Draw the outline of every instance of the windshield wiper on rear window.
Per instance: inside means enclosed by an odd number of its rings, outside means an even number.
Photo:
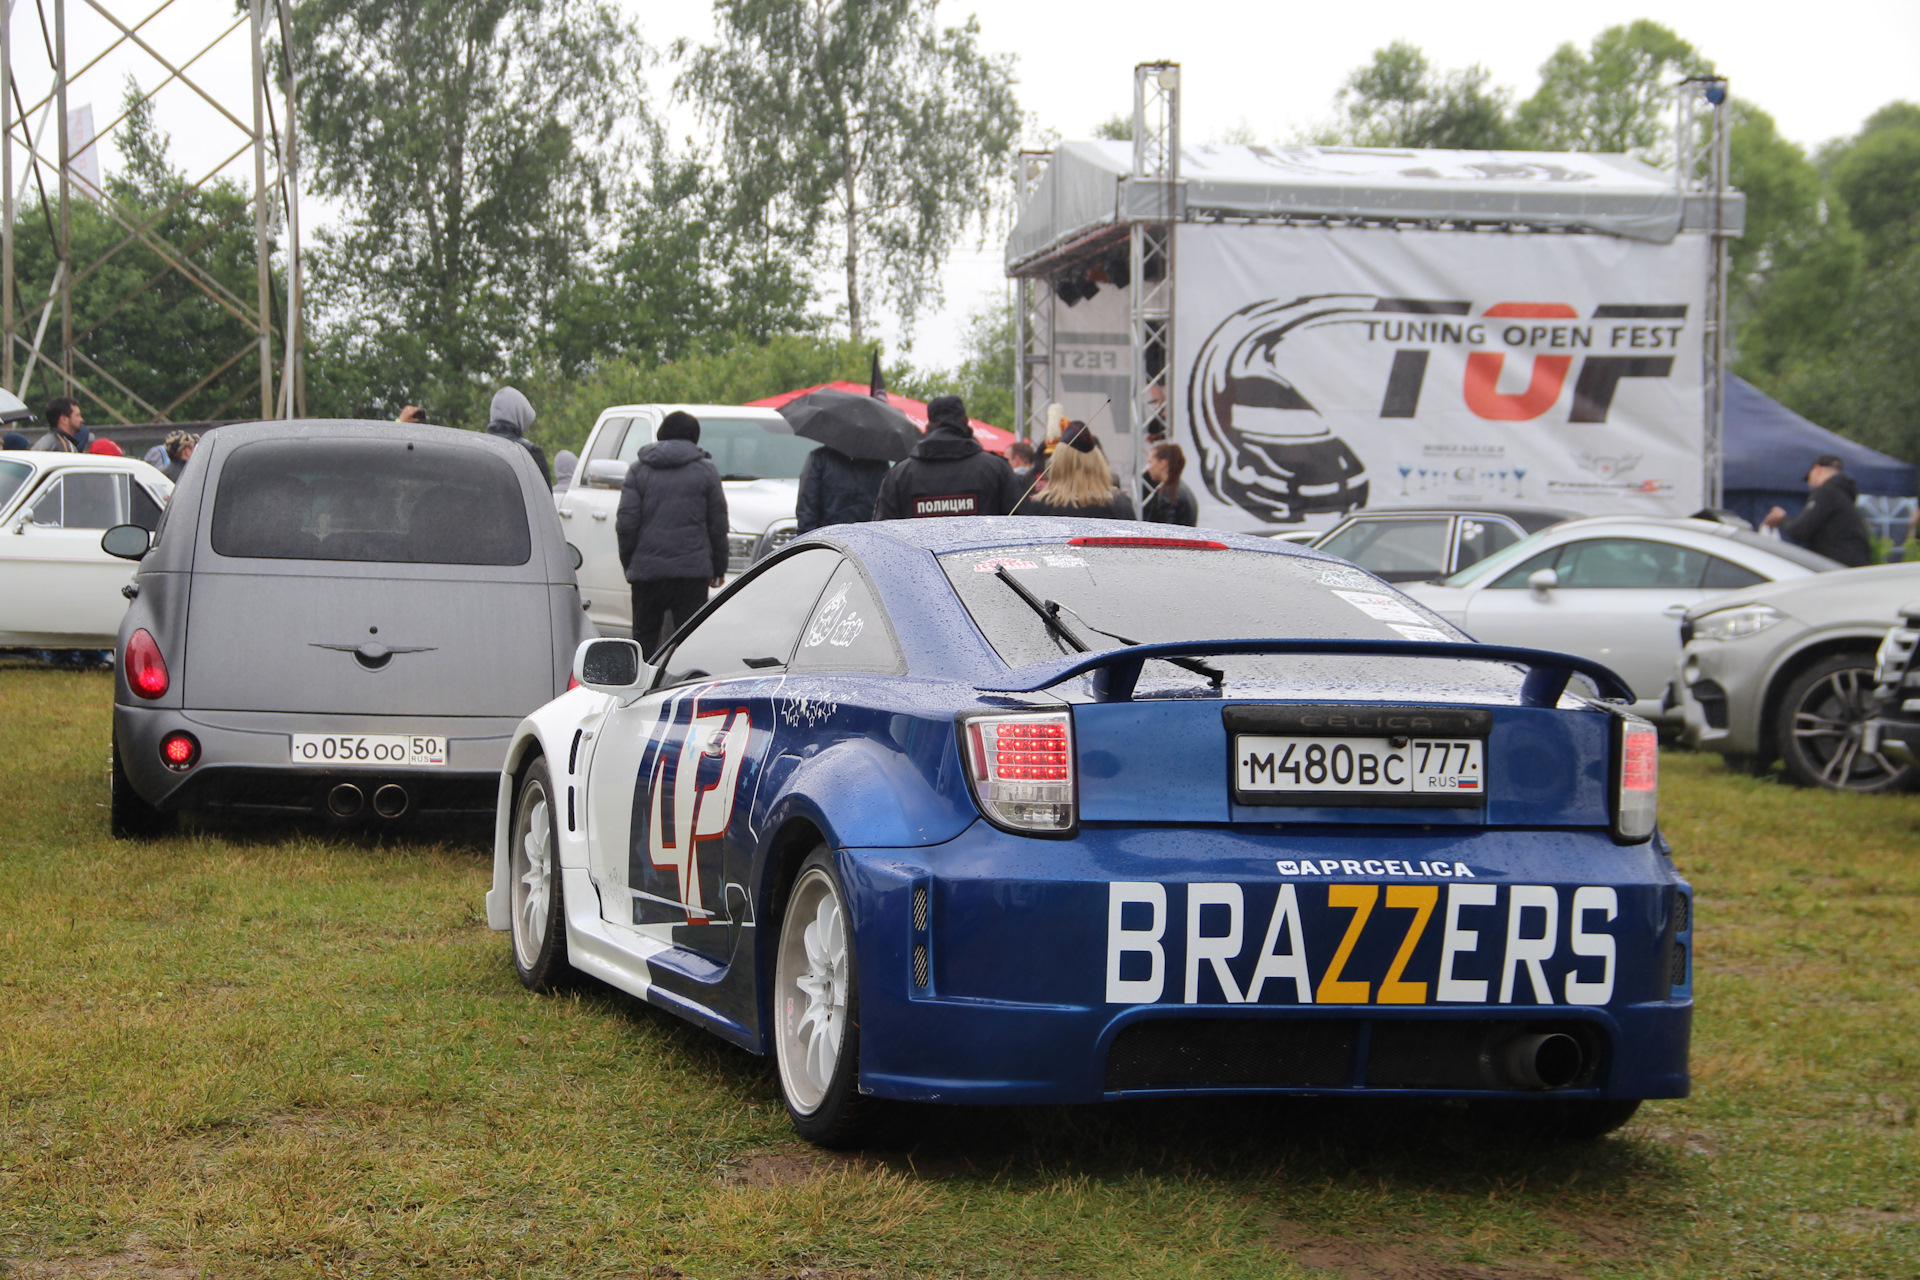
[[[1093,626],[1072,609],[1055,601],[1038,597],[1009,573],[1004,565],[995,568],[995,575],[1007,584],[1041,619],[1053,633],[1077,652],[1091,652],[1091,646],[1059,616],[1062,611],[1070,613],[1090,630],[1131,647],[1142,642]],[[1177,657],[1162,660],[1207,678],[1214,687],[1221,687],[1224,682],[1224,672],[1200,659]]]

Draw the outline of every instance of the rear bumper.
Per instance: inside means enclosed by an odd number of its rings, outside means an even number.
[[[179,710],[115,705],[114,730],[125,774],[141,797],[162,809],[225,808],[272,812],[322,812],[329,791],[343,781],[358,785],[367,796],[389,782],[408,791],[408,812],[493,812],[499,773],[517,718],[381,717]],[[448,739],[448,764],[443,767],[295,765],[290,758],[293,733],[434,734]],[[197,764],[178,773],[161,763],[160,739],[176,729],[191,733],[201,745]]]
[[[946,845],[926,850],[851,850],[840,855],[856,914],[862,1018],[861,1085],[879,1096],[936,1102],[1063,1103],[1193,1093],[1624,1099],[1686,1096],[1692,1006],[1691,893],[1653,846],[1619,847],[1602,833],[1558,831],[1336,835],[1247,826],[1210,830],[1086,828],[1072,841],[1023,840],[980,824]],[[1580,1046],[1580,1070],[1551,1089],[1525,1085],[1510,1064],[1515,1042],[1533,1035],[1566,1035]]]

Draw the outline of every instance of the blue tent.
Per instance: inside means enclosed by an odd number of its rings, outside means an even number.
[[[1807,500],[1806,473],[1815,458],[1828,453],[1839,457],[1860,488],[1866,515],[1875,533],[1899,540],[1912,513],[1919,475],[1915,467],[1826,430],[1776,402],[1740,378],[1729,375],[1725,402],[1723,492],[1725,506],[1758,525],[1769,509],[1776,505],[1796,514]]]

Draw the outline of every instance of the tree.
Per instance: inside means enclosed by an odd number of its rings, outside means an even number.
[[[1570,43],[1562,44],[1541,68],[1541,86],[1519,107],[1518,122],[1534,146],[1544,149],[1631,153],[1658,164],[1670,158],[1676,91],[1684,77],[1712,72],[1712,64],[1670,29],[1644,19],[1601,31],[1585,54]]]
[[[1005,186],[1005,168],[1021,123],[1012,87],[1011,57],[981,54],[974,19],[957,28],[937,28],[932,0],[717,0],[721,43],[697,50],[682,83],[721,132],[720,146],[737,222],[777,242],[783,235],[815,256],[826,254],[844,275],[848,330],[857,345],[876,301],[891,302],[909,330],[918,311],[939,297],[937,273],[958,237],[971,225],[984,230]]]
[[[1920,125],[1884,124],[1864,132],[1835,162],[1831,173],[1834,190],[1843,199],[1855,226],[1866,236],[1876,261],[1891,260],[1916,238],[1916,212],[1920,210]]]
[[[293,10],[294,54],[303,82],[302,120],[317,194],[344,199],[350,211],[341,226],[319,237],[313,297],[325,300],[310,397],[357,413],[387,412],[408,400],[431,405],[436,421],[479,426],[494,381],[510,364],[527,359],[583,255],[593,218],[603,206],[603,151],[640,99],[631,69],[641,60],[638,38],[606,0],[308,0]]]
[[[1403,40],[1375,51],[1371,63],[1352,72],[1335,101],[1344,118],[1336,130],[1343,141],[1357,145],[1403,148],[1501,149],[1514,145],[1510,95],[1491,84],[1488,72],[1477,66],[1442,74],[1435,70],[1422,50]]]
[[[218,179],[195,191],[169,161],[169,138],[155,127],[150,104],[129,80],[123,104],[128,114],[114,134],[124,163],[106,178],[98,199],[77,191],[70,205],[75,348],[108,376],[104,377],[76,358],[74,376],[98,401],[82,396],[88,415],[135,421],[185,421],[226,416],[235,406],[258,405],[258,359],[228,360],[254,341],[254,330],[208,292],[229,294],[251,309],[257,297],[256,250],[248,196],[230,182]],[[35,199],[16,212],[15,252],[18,283],[16,331],[31,334],[47,298],[57,262],[51,227],[58,206]],[[129,227],[152,223],[152,237],[182,256],[210,283],[204,289],[185,277],[145,243],[131,237]],[[55,356],[57,321],[29,389],[30,400],[58,393],[49,357]]]
[[[1130,114],[1117,113],[1094,126],[1092,135],[1095,139],[1132,142],[1133,138],[1133,121]]]
[[[1004,299],[981,306],[968,316],[961,362],[956,369],[909,373],[890,384],[923,401],[941,394],[961,395],[972,417],[1009,430],[1015,430],[1013,392],[1017,368],[1015,318],[1012,306]]]

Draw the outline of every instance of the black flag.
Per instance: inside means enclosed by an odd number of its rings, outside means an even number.
[[[872,358],[872,369],[870,381],[870,396],[884,403],[890,403],[879,358],[880,349],[876,346],[873,351]]]

